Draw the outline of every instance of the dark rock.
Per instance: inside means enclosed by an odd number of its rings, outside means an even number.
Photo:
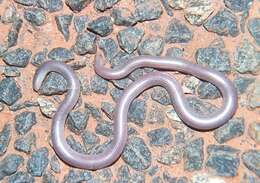
[[[93,32],[103,37],[104,37],[112,33],[113,29],[113,22],[111,18],[112,17],[106,16],[102,16],[92,21],[88,24],[88,29]]]
[[[63,4],[62,0],[37,0],[37,3],[39,7],[49,12],[55,12],[59,11],[63,9]]]
[[[118,32],[117,38],[119,43],[119,46],[128,53],[133,53],[136,49],[144,34],[144,30],[143,30],[139,28],[134,27],[130,27],[122,30]]]
[[[47,75],[46,79],[44,79],[44,80],[38,92],[40,93],[38,94],[48,95],[63,94],[67,89],[67,82],[63,76],[55,72],[51,72],[51,73]]]
[[[234,14],[230,11],[226,9],[225,10],[221,10],[214,16],[208,20],[204,24],[204,26],[208,31],[216,33],[219,35],[224,36],[230,36],[234,37],[238,36],[239,32],[238,24],[238,20],[235,14]]]
[[[235,12],[240,12],[248,10],[253,1],[254,0],[224,0],[225,6],[230,9],[234,11]]]
[[[151,98],[155,101],[158,102],[163,105],[170,105],[171,103],[171,99],[166,89],[165,89],[161,87],[154,87],[151,94]]]
[[[4,79],[0,81],[0,100],[10,106],[11,105],[13,104],[22,97],[21,90],[17,85],[16,81],[12,78],[4,78]]]
[[[87,152],[88,152],[100,143],[100,139],[96,134],[89,131],[83,131],[81,134],[81,138],[83,142],[85,148]]]
[[[248,101],[250,108],[254,109],[260,106],[260,81],[258,78],[253,84],[252,88],[253,88],[248,95]]]
[[[108,137],[112,135],[113,133],[113,123],[112,123],[108,121],[103,120],[98,122],[96,127],[95,130],[96,134],[102,135]]]
[[[61,170],[59,161],[56,155],[53,155],[50,160],[50,166],[51,170],[55,172],[56,173],[60,173]]]
[[[128,78],[124,78],[119,80],[114,80],[112,81],[114,85],[120,89],[125,89],[130,85],[132,81]]]
[[[165,41],[168,43],[187,43],[192,40],[193,36],[193,34],[189,28],[179,20],[177,19],[172,19],[167,27],[165,35]]]
[[[130,58],[134,55],[132,55],[120,50],[114,58],[110,60],[110,65],[111,63],[112,68],[118,68],[125,65],[125,64],[129,62]]]
[[[118,7],[114,8],[113,9],[111,15],[114,20],[114,24],[120,26],[131,26],[135,24],[136,24],[137,21],[133,14],[128,8],[123,7],[117,8]]]
[[[108,82],[109,81],[105,80],[99,76],[98,75],[94,75],[91,79],[90,86],[91,84],[91,88],[94,93],[101,94],[105,95],[107,93],[108,89]]]
[[[37,123],[36,119],[36,115],[35,112],[23,112],[15,116],[15,128],[17,132],[17,133],[22,135],[25,134],[31,130],[32,126],[36,124]]]
[[[30,173],[24,172],[18,171],[20,172],[15,173],[15,174],[10,176],[8,179],[8,183],[34,183],[35,181],[34,177],[29,174]]]
[[[105,169],[98,170],[97,173],[97,177],[103,182],[110,182],[113,175],[111,169],[109,168],[103,168]]]
[[[192,171],[199,170],[203,167],[202,166],[204,158],[204,154],[203,150],[204,142],[203,138],[199,138],[192,141],[185,147],[184,156],[184,169],[188,171]]]
[[[218,143],[224,143],[236,137],[242,136],[245,130],[244,118],[234,118],[230,120],[229,119],[228,123],[227,123],[214,131],[214,136]]]
[[[73,111],[69,113],[68,118],[67,125],[70,130],[76,134],[79,134],[86,128],[89,117],[89,115],[86,111],[84,112],[77,111]]]
[[[79,34],[78,34],[76,38],[76,42],[74,46],[73,47],[74,52],[79,55],[84,55],[88,53],[92,54],[96,53],[97,48],[96,43],[96,35],[92,33],[84,32]]]
[[[14,154],[9,154],[1,161],[0,162],[0,179],[1,181],[4,177],[9,176],[13,174],[18,170],[19,166],[23,164],[24,160],[24,158],[22,156]]]
[[[110,38],[109,38],[105,39],[101,39],[98,43],[100,49],[102,50],[105,57],[105,59],[110,60],[115,57],[118,52],[118,46],[115,40],[114,42],[114,39]]]
[[[135,99],[131,104],[129,108],[128,114],[127,116],[129,121],[135,123],[137,125],[142,126],[144,125],[144,121],[146,117],[146,113],[147,109],[146,111],[147,106],[145,101],[140,99]]]
[[[95,9],[96,9],[100,11],[105,11],[105,10],[113,7],[113,5],[114,5],[120,0],[96,0],[94,4]]]
[[[72,22],[73,15],[59,15],[55,16],[55,19],[58,29],[63,35],[66,41],[68,41],[70,36],[69,29],[70,26]]]
[[[53,49],[48,53],[48,58],[54,61],[67,62],[73,60],[74,60],[74,56],[71,50],[69,50],[65,48],[58,47]]]
[[[150,36],[146,38],[139,44],[138,51],[140,55],[145,55],[160,56],[162,54],[164,47],[165,44],[163,38],[160,36]]]
[[[165,128],[160,128],[158,129],[152,130],[147,133],[148,138],[149,137],[151,147],[152,146],[159,146],[170,145],[172,143],[173,139],[173,137],[169,129]]]
[[[12,24],[11,28],[9,29],[8,36],[8,45],[7,43],[8,48],[12,47],[17,45],[17,44],[19,33],[23,24],[23,20],[21,19],[15,19],[15,20]]]
[[[58,180],[55,179],[55,176],[50,172],[48,171],[44,173],[42,177],[42,183],[58,183]]]
[[[43,49],[45,50],[38,52],[32,57],[31,64],[37,67],[38,67],[43,63],[45,62],[48,50],[47,49]]]
[[[154,176],[158,171],[159,170],[159,166],[157,165],[150,167],[147,171],[150,176]]]
[[[37,1],[38,0],[13,0],[17,3],[25,6],[32,6],[36,5]]]
[[[166,56],[175,58],[178,57],[176,58],[180,57],[183,57],[183,54],[184,50],[180,48],[174,47],[167,49]]]
[[[248,131],[248,135],[252,138],[250,139],[253,139],[257,144],[260,143],[260,123],[258,122],[252,122],[254,123],[250,123]]]
[[[113,140],[109,139],[108,140],[92,149],[91,154],[98,154],[104,152],[104,150],[108,148],[110,145],[111,147],[112,141]]]
[[[115,110],[113,105],[111,103],[104,101],[102,101],[101,104],[101,110],[105,113],[108,118],[112,120],[113,118],[114,110]]]
[[[87,27],[87,23],[89,20],[89,18],[87,16],[83,15],[81,16],[75,16],[73,21],[74,23],[74,25],[76,32],[81,33],[85,31]]]
[[[163,183],[163,181],[161,177],[157,176],[158,177],[154,177],[152,180],[152,183]]]
[[[197,92],[200,98],[205,99],[215,99],[221,97],[221,94],[217,87],[212,84],[208,82],[202,82],[202,80],[198,86],[197,91]]]
[[[31,57],[32,53],[30,50],[25,49],[21,48],[18,48],[13,51],[6,52],[3,57],[3,61],[7,64],[13,66],[19,67],[23,67],[23,68],[27,66]]]
[[[135,172],[132,176],[130,180],[130,182],[137,183],[145,183],[146,181],[145,180],[145,176],[143,172]]]
[[[5,54],[8,49],[6,45],[0,43],[0,58]]]
[[[2,69],[3,70],[2,73],[4,76],[9,77],[19,77],[21,74],[18,68],[14,66],[4,66]],[[1,69],[1,66],[0,68]]]
[[[122,156],[122,159],[129,165],[136,170],[140,170],[138,171],[144,170],[150,167],[151,163],[151,153],[149,149],[145,143],[143,139],[136,137],[132,137],[128,139],[128,142],[125,148],[124,149]]]
[[[236,88],[239,94],[241,94],[245,93],[247,89],[255,80],[254,78],[245,77],[241,76],[237,76],[233,81]]]
[[[10,141],[11,137],[11,124],[5,124],[3,128],[0,133],[0,156],[4,155],[6,151]]]
[[[93,177],[92,176],[90,172],[86,171],[77,172],[73,169],[70,169],[68,174],[65,175],[63,181],[61,182],[66,183],[72,183],[87,182],[85,181],[89,182],[91,181]]]
[[[173,16],[173,12],[171,6],[170,8],[168,0],[160,0],[164,9],[166,12],[168,16]]]
[[[15,140],[14,144],[14,148],[19,151],[26,153],[30,153],[32,151],[32,147],[35,147],[36,143],[36,137],[35,133],[29,133],[28,135],[24,136],[22,136],[22,137]]]
[[[149,112],[147,121],[152,124],[163,124],[165,120],[165,115],[163,110],[162,107],[157,105],[158,104],[153,104]]]
[[[81,11],[86,7],[93,1],[91,0],[66,0],[65,2],[67,6],[69,6],[73,12],[74,11],[76,13]]]
[[[259,31],[260,25],[260,18],[254,18],[248,21],[248,29],[250,33],[254,39],[255,41],[258,45],[259,47],[260,45],[260,35]]]
[[[87,111],[87,113],[91,114],[93,118],[98,120],[101,119],[101,111],[95,106],[93,104],[85,103],[85,108]]]
[[[188,97],[187,99],[190,107],[197,113],[204,115],[206,115],[210,114],[215,111],[216,111],[217,107],[211,104],[212,103],[205,102],[194,97]]]
[[[164,150],[162,151],[157,159],[158,162],[165,165],[174,165],[180,163],[182,159],[184,153],[184,149],[185,150],[183,145],[175,145],[169,148],[170,149]]]
[[[76,141],[75,138],[71,135],[69,135],[66,139],[67,144],[75,151],[79,153],[85,153],[85,150],[81,143]]]
[[[110,90],[110,94],[113,100],[116,102],[120,99],[123,93],[123,90],[121,90],[117,88],[114,88]]]
[[[233,148],[229,146],[223,146],[225,145],[219,146],[214,145],[210,145],[207,147],[207,151],[209,155],[207,160],[206,163],[206,168],[213,174],[217,176],[229,177],[233,177],[237,175],[237,173],[240,162],[238,154],[239,154],[239,150]]]
[[[121,166],[120,166],[117,172],[117,179],[118,177],[117,183],[125,183],[129,182],[131,176],[130,174],[130,170],[128,166],[127,165],[123,165]]]
[[[242,159],[243,163],[247,168],[253,172],[258,176],[260,176],[260,170],[259,166],[260,158],[260,151],[254,150],[249,150],[245,152],[242,155]]]
[[[29,9],[25,9],[24,14],[24,18],[33,25],[36,26],[40,26],[45,24],[46,20],[46,16],[44,10],[36,8],[27,8]]]

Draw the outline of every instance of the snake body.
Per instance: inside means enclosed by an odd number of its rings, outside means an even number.
[[[44,63],[37,71],[34,77],[33,86],[36,91],[38,91],[44,79],[49,72],[56,72],[64,76],[68,83],[68,92],[65,99],[59,107],[53,119],[52,130],[52,137],[53,147],[55,151],[62,160],[74,167],[93,170],[100,169],[108,166],[115,162],[120,156],[127,142],[127,115],[130,105],[134,99],[140,95],[143,91],[155,86],[163,86],[168,92],[176,111],[185,124],[193,128],[201,130],[208,130],[216,128],[224,124],[232,117],[236,110],[237,106],[237,95],[236,90],[232,82],[221,73],[212,69],[193,64],[183,59],[177,58],[146,56],[141,56],[133,58],[127,64],[115,69],[108,69],[104,67],[104,63],[101,55],[96,55],[95,70],[97,74],[106,79],[113,80],[120,79],[128,76],[133,71],[138,68],[149,67],[160,70],[171,71],[178,71],[182,73],[189,74],[213,84],[220,90],[224,101],[222,107],[209,115],[205,116],[196,113],[189,105],[183,93],[181,86],[174,77],[166,73],[156,71],[145,75],[131,84],[124,92],[117,104],[115,112],[114,127],[114,137],[111,145],[101,153],[93,155],[88,155],[76,152],[66,143],[64,132],[66,118],[77,102],[80,91],[80,84],[75,74],[71,68],[62,63],[49,61]]]

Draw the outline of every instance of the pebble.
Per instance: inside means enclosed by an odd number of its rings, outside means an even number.
[[[158,171],[159,170],[159,166],[157,165],[150,167],[147,171],[147,172],[150,176],[154,176]]]
[[[47,49],[43,49],[45,50],[38,52],[33,56],[31,60],[31,64],[35,66],[35,67],[39,67],[40,65],[46,61],[46,58],[48,50]]]
[[[68,15],[59,15],[55,16],[55,20],[57,25],[58,30],[61,32],[64,37],[66,41],[68,41],[70,37],[69,28],[72,22],[73,16],[72,14]]]
[[[242,0],[238,1],[234,0],[224,0],[225,6],[235,12],[242,12],[247,11],[250,7],[253,1],[254,0]]]
[[[225,183],[225,181],[223,179],[212,176],[206,173],[199,173],[195,174],[195,175],[191,177],[191,182],[189,183]]]
[[[13,0],[17,3],[25,6],[32,6],[36,5],[37,1],[38,0]]]
[[[34,177],[29,174],[30,173],[20,171],[16,173],[15,174],[10,176],[9,178],[8,176],[8,183],[24,183],[24,180],[26,180],[26,183],[35,183],[35,181]]]
[[[150,145],[153,146],[159,146],[170,145],[172,143],[173,139],[173,137],[171,131],[167,128],[157,128],[159,129],[152,130],[147,133],[148,139],[149,137]]]
[[[37,101],[39,105],[41,113],[45,116],[49,118],[52,118],[54,115],[57,109],[56,108],[53,102],[49,100],[42,98],[38,98]]]
[[[27,8],[29,9],[25,9],[24,14],[24,18],[33,25],[36,26],[41,26],[45,24],[46,20],[46,16],[44,10],[36,8]]]
[[[144,35],[144,30],[136,27],[130,27],[119,31],[117,37],[119,45],[123,50],[130,54],[131,53],[132,53],[137,49],[138,45],[139,44],[141,40]]]
[[[124,149],[122,156],[122,158],[124,161],[126,163],[134,169],[139,171],[144,170],[150,167],[151,163],[151,153],[149,149],[145,143],[144,140],[138,137],[132,137],[128,139],[128,142],[125,148]]]
[[[115,102],[119,101],[119,100],[121,97],[123,93],[123,90],[121,90],[117,88],[114,88],[110,90],[110,94],[112,98]]]
[[[249,103],[250,108],[254,109],[255,108],[260,107],[260,80],[256,80],[253,85],[253,91],[250,92],[248,97]]]
[[[33,125],[34,125],[38,122],[36,120],[36,116],[35,112],[29,112],[25,111],[27,112],[23,112],[15,116],[15,128],[18,134],[23,135],[30,131]]]
[[[15,80],[12,78],[8,77],[3,79],[0,81],[0,100],[10,106],[11,105],[12,105],[22,97],[21,89],[20,88],[17,84]]]
[[[11,23],[14,22],[17,17],[17,12],[16,7],[12,4],[8,6],[7,6],[4,11],[1,17],[1,22],[5,24]]]
[[[115,40],[111,38],[106,38],[108,39],[101,39],[98,43],[99,48],[103,51],[104,56],[106,60],[110,60],[115,57],[118,52],[118,46]]]
[[[238,94],[244,94],[248,88],[255,80],[256,79],[248,77],[240,76],[238,75],[233,81],[234,84],[238,92]]]
[[[148,123],[155,124],[163,124],[165,120],[165,116],[164,111],[162,107],[163,106],[160,106],[154,103],[150,109],[150,111],[149,111],[147,119],[146,119]]]
[[[145,118],[146,118],[147,105],[145,101],[140,99],[135,99],[131,104],[129,108],[128,114],[127,117],[130,122],[132,122],[137,125],[143,127]]]
[[[31,57],[32,53],[30,50],[21,48],[18,48],[12,51],[6,52],[3,57],[3,61],[7,64],[11,66],[21,67],[23,68],[27,66]]]
[[[112,135],[113,135],[113,123],[109,121],[103,120],[102,120],[98,122],[96,127],[95,130],[96,134],[101,135],[108,137]]]
[[[158,177],[154,177],[152,180],[152,183],[163,183],[163,181],[161,177],[157,176]]]
[[[0,156],[3,156],[7,150],[9,143],[11,139],[11,124],[7,123],[8,124],[5,124],[0,132]]]
[[[92,104],[88,103],[85,103],[85,108],[87,111],[87,113],[91,114],[93,118],[97,120],[101,119],[101,111],[98,109],[100,108],[98,108]]]
[[[120,0],[96,0],[94,4],[95,9],[100,11],[104,11],[113,7],[113,5],[114,5]]]
[[[226,142],[235,138],[243,135],[245,130],[245,122],[244,118],[234,118],[230,120],[225,124],[219,128],[215,130],[214,131],[214,137],[217,141],[218,143],[222,144]]]
[[[197,78],[196,77],[187,75],[188,76],[184,76],[184,78],[182,80],[182,88],[184,92],[184,93],[191,94],[195,94],[195,93],[200,82],[201,81]]]
[[[180,48],[174,47],[170,48],[168,48],[166,52],[166,56],[174,58],[183,57],[183,54],[184,50]]]
[[[81,134],[81,138],[83,142],[84,146],[86,150],[86,152],[90,152],[90,150],[91,150],[95,147],[100,143],[100,138],[94,133],[87,130],[83,131]]]
[[[56,173],[60,173],[61,172],[60,163],[56,155],[53,155],[50,160],[50,166],[51,170],[55,172]]]
[[[42,183],[58,183],[58,179],[57,181],[54,176],[50,171],[48,171],[44,172],[44,174],[42,176]]]
[[[145,175],[141,172],[135,172],[132,176],[130,180],[131,183],[133,182],[134,183],[145,183]]]
[[[259,31],[260,25],[260,18],[252,18],[254,19],[250,19],[248,22],[248,29],[251,35],[254,39],[258,46],[260,46],[260,35]]]
[[[87,23],[89,20],[88,16],[82,15],[80,16],[74,16],[73,23],[74,23],[74,27],[77,33],[82,33],[86,30],[87,26]]]
[[[260,143],[260,123],[258,122],[253,122],[249,124],[249,126],[248,133],[251,138],[257,143]]]
[[[35,133],[32,132],[25,136],[23,136],[15,140],[14,144],[14,148],[18,151],[23,152],[28,154],[31,153],[32,149],[32,148],[36,146],[36,137]]]
[[[3,75],[7,77],[17,77],[21,76],[21,74],[18,68],[14,66],[5,66],[1,67],[0,65],[0,71],[2,74]]]
[[[110,182],[112,178],[113,175],[111,169],[108,167],[109,168],[105,168],[97,171],[96,174],[97,172],[97,178],[98,176],[99,180],[101,180],[101,182]]]
[[[90,31],[103,37],[107,36],[112,33],[113,29],[113,22],[111,17],[107,16],[102,16],[88,23],[88,30],[90,30]]]
[[[126,165],[122,165],[118,168],[117,173],[117,177],[118,181],[117,179],[116,183],[125,183],[129,182],[129,181],[131,177],[130,170],[128,166]]]
[[[167,91],[167,90],[162,87],[154,87],[152,90],[151,94],[151,98],[155,101],[161,104],[166,106],[167,105],[171,105],[171,99]]]
[[[202,80],[198,86],[197,91],[199,98],[204,99],[216,99],[220,97],[221,97],[221,93],[220,93],[219,89],[212,84],[208,82],[204,82]]]
[[[165,44],[163,38],[160,36],[150,36],[144,39],[143,39],[138,48],[138,51],[140,55],[145,55],[160,56],[162,53],[164,49]]]
[[[90,172],[86,171],[77,172],[73,169],[70,169],[68,173],[68,174],[65,175],[62,182],[65,183],[75,183],[87,181],[90,182],[92,178],[92,176]]]
[[[92,33],[86,32],[82,32],[84,33],[80,33],[77,35],[75,45],[73,47],[74,52],[79,55],[83,55],[88,54],[86,53],[92,54],[96,53],[97,48],[96,43],[96,35]]]
[[[212,175],[226,177],[233,177],[237,175],[238,173],[238,168],[240,163],[239,156],[239,150],[231,147],[230,146],[222,145],[216,146],[218,145],[210,145],[207,147],[208,157],[206,161],[206,168]]]
[[[166,43],[187,43],[192,40],[193,36],[193,34],[191,30],[183,23],[179,20],[174,18],[169,23],[166,29],[165,35],[165,39]]]
[[[14,20],[9,30],[7,38],[7,40],[8,38],[7,43],[8,41],[7,46],[9,48],[13,47],[17,45],[18,37],[23,24],[23,20],[18,18]]]
[[[67,136],[66,141],[69,146],[75,151],[79,153],[81,153],[85,154],[85,149],[81,143],[77,141],[76,140],[72,135],[68,135],[70,136]]]
[[[70,8],[73,12],[77,13],[81,11],[89,5],[92,1],[93,0],[65,0],[66,5],[70,7]]]
[[[23,163],[24,162],[24,158],[22,156],[14,154],[9,154],[6,156],[0,161],[0,179],[1,181],[4,177],[9,176],[15,173],[18,169]]]
[[[6,45],[0,43],[0,58],[5,54],[8,49]]]
[[[215,15],[204,23],[204,26],[208,31],[216,33],[221,36],[228,36],[235,37],[239,35],[238,20],[238,19],[235,14],[234,14],[230,11],[226,9],[222,10],[221,10]]]
[[[249,42],[249,41],[245,39],[238,45],[234,54],[235,60],[235,68],[238,72],[243,74],[246,73],[250,73],[255,74],[259,72],[260,70],[260,51],[257,51],[254,45]]]
[[[10,106],[9,109],[11,111],[16,111],[21,110],[26,108],[37,107],[39,106],[38,102],[26,101],[19,103],[18,102]]]
[[[59,47],[53,49],[48,53],[48,57],[50,60],[62,62],[68,62],[72,60],[74,60],[74,56],[72,51],[65,48]]]
[[[114,113],[115,109],[115,108],[111,103],[104,101],[102,101],[101,104],[101,110],[105,113],[108,118],[112,120],[113,118]]]
[[[94,93],[101,94],[105,95],[107,93],[108,89],[108,81],[104,79],[97,75],[94,75],[91,79],[90,83],[91,87],[91,88]]]
[[[61,0],[37,0],[38,7],[39,7],[51,13],[59,11],[63,9],[63,1]]]
[[[67,121],[67,126],[70,130],[76,134],[80,134],[86,127],[88,122],[89,116],[89,115],[85,110],[84,112],[78,111],[73,111],[69,113]]]
[[[241,157],[243,163],[249,170],[253,172],[258,176],[260,176],[260,170],[259,166],[260,156],[260,151],[256,150],[249,150],[245,151],[242,155],[242,159]]]
[[[181,143],[180,145],[178,144],[179,145],[174,145],[168,149],[164,150],[163,149],[157,159],[158,162],[165,165],[170,165],[168,166],[172,165],[179,164],[182,160],[184,152],[184,147]]]
[[[122,26],[133,26],[137,21],[133,14],[133,12],[129,9],[125,7],[116,7],[112,9],[111,17],[113,18],[114,22],[115,25]]]

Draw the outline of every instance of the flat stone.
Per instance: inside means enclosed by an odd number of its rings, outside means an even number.
[[[22,96],[21,90],[18,86],[15,80],[14,79],[9,77],[10,78],[4,78],[4,79],[0,81],[0,100],[10,106],[20,99]]]
[[[260,176],[260,169],[259,165],[260,159],[260,151],[254,150],[249,150],[245,152],[242,155],[242,159],[243,163],[249,170],[253,172],[258,176]]]
[[[69,29],[70,26],[72,22],[73,15],[71,14],[69,15],[59,15],[55,16],[55,20],[59,31],[61,32],[64,37],[66,41],[68,41],[70,36]]]
[[[124,161],[126,163],[134,169],[139,171],[144,170],[150,167],[151,163],[151,153],[149,149],[145,143],[144,140],[138,137],[132,137],[128,139],[128,142],[124,149],[122,156],[122,158]]]
[[[226,9],[222,10],[220,10],[217,14],[208,20],[204,23],[204,26],[208,31],[213,32],[221,36],[228,36],[235,37],[239,35],[238,20],[238,19],[235,14],[234,14],[230,11]]]
[[[147,171],[147,172],[150,176],[154,176],[159,170],[159,166],[157,165],[150,167]]]
[[[157,159],[158,162],[162,164],[169,165],[174,165],[180,163],[183,157],[184,151],[184,146],[182,145],[175,145],[173,146],[168,149],[162,151]]]
[[[145,176],[143,172],[135,172],[132,176],[130,180],[130,182],[139,183],[144,183],[145,181]]]
[[[23,24],[23,20],[21,19],[15,19],[12,24],[9,30],[7,38],[7,47],[9,48],[13,47],[17,45],[18,37]]]
[[[260,143],[260,123],[258,122],[252,122],[254,123],[250,123],[249,126],[248,133],[251,138],[257,143]]]
[[[27,112],[23,112],[15,116],[15,128],[18,134],[23,135],[30,131],[33,125],[34,125],[38,122],[36,120],[36,116],[35,112],[29,112],[25,111]]]
[[[135,99],[131,104],[129,108],[128,114],[127,117],[130,122],[134,122],[133,123],[142,127],[144,125],[144,121],[146,117],[147,106],[145,101],[140,99]]]
[[[89,182],[91,181],[92,183],[93,178],[90,172],[86,171],[81,171],[81,172],[73,170],[75,169],[70,169],[68,173],[68,174],[65,175],[62,182],[67,183],[71,183],[84,182],[88,181]]]
[[[236,76],[236,77],[233,81],[234,84],[239,94],[244,94],[249,86],[256,80],[253,78],[241,76]]]
[[[24,18],[33,25],[36,26],[40,26],[45,24],[46,20],[46,16],[44,10],[36,8],[27,8],[26,10],[25,8],[24,14]]]
[[[119,182],[126,183],[130,180],[131,177],[130,172],[130,171],[129,167],[126,165],[122,165],[118,168],[117,173],[117,179],[118,179],[116,183],[121,183]]]
[[[187,75],[187,76],[184,77],[182,81],[182,88],[184,92],[184,93],[191,94],[195,94],[197,89],[200,82],[201,81],[197,78],[196,77]]]
[[[88,122],[89,116],[89,114],[85,111],[86,112],[77,111],[73,111],[69,113],[67,121],[67,126],[70,130],[76,134],[80,134],[86,127]]]
[[[101,110],[105,113],[108,118],[112,120],[114,118],[113,114],[114,115],[115,108],[111,103],[104,101],[102,101],[101,104]]]
[[[99,76],[98,75],[94,75],[91,79],[90,83],[91,87],[91,88],[94,93],[101,94],[105,95],[107,93],[108,89],[108,82],[109,81],[105,80]]]
[[[72,135],[69,135],[66,139],[67,144],[75,151],[79,153],[81,153],[85,154],[85,149],[84,147],[80,142],[76,141],[76,140]]]
[[[74,56],[72,51],[65,48],[59,47],[53,49],[48,53],[48,57],[50,60],[62,62],[67,62],[73,60],[74,60]]]
[[[132,53],[137,49],[138,45],[142,38],[144,34],[144,30],[143,30],[139,28],[134,27],[131,27],[124,29],[118,32],[117,38],[118,40],[119,46],[128,53]]]
[[[164,111],[162,107],[156,104],[153,104],[151,108],[150,109],[149,114],[148,112],[148,117],[147,121],[152,124],[163,124],[165,121],[165,116]]]
[[[256,80],[253,85],[253,91],[251,93],[250,92],[248,97],[249,102],[249,106],[254,109],[255,108],[256,108],[260,107],[260,80]]]
[[[114,5],[120,0],[96,0],[94,4],[95,9],[100,11],[104,11],[113,7],[113,5]]]
[[[163,183],[163,181],[161,177],[160,176],[156,176],[158,177],[154,177],[152,180],[152,183]]]
[[[37,101],[39,105],[41,113],[45,116],[49,118],[52,118],[54,115],[57,109],[56,108],[54,104],[55,103],[51,101],[43,98],[38,98]]]
[[[2,69],[0,65],[0,71],[1,69],[2,75],[3,75],[7,77],[17,77],[21,76],[20,69],[14,66],[3,66]]]
[[[106,38],[108,39],[101,39],[98,43],[99,48],[102,50],[105,57],[105,59],[110,60],[115,57],[118,52],[118,46],[115,40],[111,38]]]
[[[217,141],[217,142],[221,144],[226,142],[235,138],[243,135],[245,130],[244,118],[234,118],[230,120],[226,123],[226,124],[215,130],[214,131],[214,137]]]
[[[8,176],[8,183],[20,183],[24,182],[25,179],[26,181],[26,183],[34,183],[35,181],[34,177],[29,174],[30,173],[24,172],[18,171],[20,172],[15,173],[15,174],[10,176],[9,178]]]
[[[24,136],[21,137],[15,140],[14,144],[14,148],[18,151],[19,151],[29,154],[27,153],[31,153],[32,149],[32,148],[36,146],[36,137],[35,133],[29,133],[28,135]]]
[[[113,176],[112,172],[110,168],[105,168],[97,171],[97,175],[98,179],[104,182],[110,182]]]
[[[108,121],[102,120],[98,122],[96,127],[95,130],[96,134],[101,135],[108,137],[112,135],[113,135],[113,123]]]
[[[110,90],[110,94],[113,100],[116,102],[120,99],[123,93],[123,90],[121,90],[117,88],[114,88]]]
[[[167,128],[157,128],[159,129],[152,130],[147,133],[148,139],[149,137],[150,145],[153,146],[159,146],[170,145],[172,143],[173,139],[173,137],[170,130]]]
[[[225,6],[235,12],[240,12],[247,11],[250,7],[253,1],[254,0],[238,0],[240,1],[234,0],[224,0]]]
[[[55,172],[56,173],[60,173],[61,172],[60,163],[56,155],[53,155],[50,160],[50,166],[51,170]]]
[[[176,58],[180,57],[183,57],[183,54],[184,50],[180,48],[174,47],[167,49],[166,54],[166,56],[175,58],[178,57]]]
[[[250,33],[254,39],[258,46],[260,46],[260,34],[259,30],[260,26],[260,18],[252,18],[254,19],[250,19],[248,22],[248,29]]]
[[[135,24],[136,24],[137,21],[133,14],[133,12],[129,9],[125,7],[114,7],[112,11],[111,16],[114,20],[114,24],[120,26],[131,26]]]
[[[38,67],[47,60],[46,59],[46,58],[48,50],[47,49],[43,49],[45,50],[38,52],[32,57],[31,64],[37,67]]]
[[[74,27],[77,33],[81,33],[85,31],[87,27],[87,24],[89,20],[88,16],[82,15],[80,16],[74,16],[73,23],[74,23]]]
[[[224,179],[215,177],[210,175],[206,173],[198,173],[191,177],[191,182],[189,183],[225,183]]]
[[[171,103],[171,99],[167,91],[167,90],[162,87],[154,87],[151,94],[151,98],[155,101],[163,105],[170,105]]]
[[[90,152],[90,150],[97,146],[100,142],[100,138],[94,133],[86,130],[81,133],[81,138],[83,142],[85,148],[87,152]]]
[[[249,42],[249,41],[245,39],[237,46],[234,56],[235,56],[235,68],[238,72],[243,74],[246,73],[250,73],[255,74],[259,72],[260,70],[260,51],[257,51],[254,45]]]
[[[199,98],[206,99],[216,99],[222,96],[221,95],[221,94],[218,88],[212,84],[208,82],[202,82],[202,80],[198,86],[197,91],[197,92],[199,96]]]
[[[9,48],[5,45],[1,43],[0,44],[0,58],[5,54],[8,49]]]
[[[3,13],[1,17],[1,22],[5,24],[11,23],[14,22],[17,17],[17,12],[16,7],[12,4],[11,4],[5,8]]]
[[[18,48],[12,51],[6,52],[3,57],[3,61],[7,64],[11,66],[21,67],[23,68],[27,66],[31,57],[32,53],[30,50],[21,48]]]
[[[38,102],[36,102],[27,100],[19,103],[18,102],[10,106],[9,109],[11,111],[17,111],[27,108],[37,107],[39,106]]]
[[[93,118],[97,120],[101,119],[101,111],[98,109],[100,108],[98,108],[92,104],[88,103],[85,103],[85,108],[89,114],[91,114]]]
[[[44,173],[42,177],[42,183],[58,183],[58,180],[56,180],[54,175],[49,171],[48,171],[44,172]]]
[[[76,13],[81,11],[89,5],[92,1],[93,0],[66,0],[65,2],[68,7],[70,7],[70,9]]]
[[[179,20],[174,18],[169,23],[169,24],[166,29],[165,35],[165,39],[166,43],[187,43],[191,41],[193,37],[193,34],[189,28]]]
[[[38,7],[39,7],[51,13],[54,12],[55,12],[59,11],[63,9],[63,1],[61,0],[37,0]]]
[[[36,5],[37,1],[38,0],[13,0],[17,3],[25,6],[32,6]]]
[[[138,51],[140,55],[145,55],[160,56],[162,53],[164,49],[165,44],[163,38],[160,36],[150,36],[146,38],[139,44]]]
[[[0,133],[0,156],[4,155],[7,150],[7,148],[11,139],[11,124],[8,124],[8,123],[4,125]]]
[[[88,24],[88,30],[90,30],[90,31],[103,37],[107,36],[112,33],[113,29],[113,22],[111,18],[112,17],[106,16],[101,16],[94,20],[89,23]]]
[[[92,33],[86,32],[82,32],[84,33],[80,33],[77,35],[75,45],[73,47],[74,52],[79,55],[83,55],[88,54],[86,53],[92,54],[96,53],[97,48],[96,43],[96,35]]]

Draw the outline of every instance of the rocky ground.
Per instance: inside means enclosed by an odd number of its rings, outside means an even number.
[[[260,122],[259,118],[260,96],[260,80],[259,76],[260,66],[260,0],[254,0],[94,0],[4,0],[0,0],[0,73],[0,182],[21,183],[42,182],[46,183],[63,182],[69,183],[84,182],[100,183],[107,182],[121,182],[185,183],[189,182],[196,183],[255,183],[260,182]],[[221,71],[234,82],[239,94],[239,107],[234,117],[222,127],[210,132],[199,132],[185,126],[175,112],[165,88],[156,87],[145,92],[132,103],[128,115],[129,136],[128,143],[120,159],[110,167],[96,171],[79,170],[64,164],[55,154],[52,148],[50,137],[52,118],[67,89],[67,83],[61,75],[54,73],[49,74],[38,93],[32,90],[32,79],[37,68],[48,59],[66,63],[75,69],[81,83],[81,97],[74,111],[70,112],[66,125],[66,139],[69,145],[78,152],[89,154],[96,154],[104,150],[110,143],[113,136],[113,113],[117,101],[126,87],[143,74],[154,71],[148,68],[135,70],[128,78],[115,81],[107,81],[94,74],[93,63],[96,52],[102,52],[111,67],[117,67],[135,55],[167,55],[173,57],[183,57],[192,62]],[[221,105],[221,95],[216,87],[191,76],[173,73],[181,83],[191,105],[198,113],[209,114]]]

